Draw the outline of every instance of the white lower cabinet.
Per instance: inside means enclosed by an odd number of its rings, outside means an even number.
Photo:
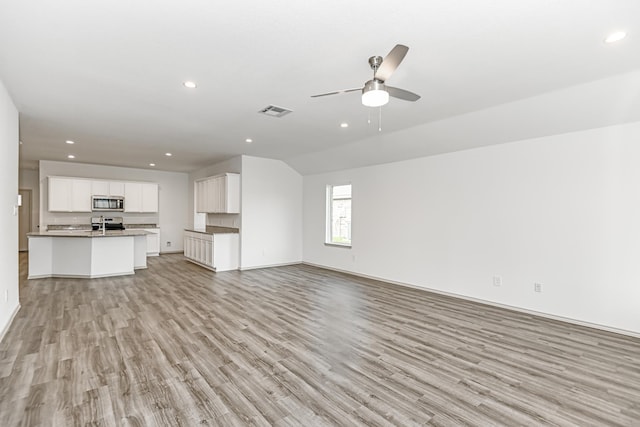
[[[160,248],[160,228],[140,228],[135,226],[133,227],[127,227],[127,229],[136,229],[143,230],[147,232],[146,239],[147,256],[159,256]]]
[[[153,229],[144,229],[144,231],[148,232],[147,236],[147,256],[158,256],[160,251],[160,228],[155,228]]]
[[[236,233],[222,233],[210,234],[192,231],[185,231],[184,238],[184,256],[190,261],[216,271],[225,271],[238,269],[239,265],[239,235]]]

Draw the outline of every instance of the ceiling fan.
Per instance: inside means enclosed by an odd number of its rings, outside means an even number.
[[[414,102],[421,98],[419,95],[409,91],[386,85],[385,82],[393,73],[401,63],[408,51],[408,47],[398,43],[388,54],[384,59],[379,56],[371,56],[368,61],[370,66],[373,71],[373,78],[365,83],[364,87],[341,90],[311,96],[313,97],[319,97],[339,94],[357,91],[362,91],[362,101],[363,105],[371,107],[378,107],[387,104],[390,96],[401,99]]]

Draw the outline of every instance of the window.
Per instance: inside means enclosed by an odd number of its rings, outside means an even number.
[[[327,230],[326,243],[347,246],[351,246],[351,184],[343,185],[327,186]]]

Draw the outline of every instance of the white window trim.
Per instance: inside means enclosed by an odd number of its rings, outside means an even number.
[[[348,243],[338,243],[332,241],[332,220],[333,198],[333,187],[345,185],[349,185],[352,186],[352,183],[348,182],[349,183],[333,184],[328,184],[325,191],[326,193],[326,204],[325,202],[326,210],[325,235],[325,240],[324,245],[329,246],[345,248],[352,248],[352,242]],[[352,196],[348,199],[353,200]]]

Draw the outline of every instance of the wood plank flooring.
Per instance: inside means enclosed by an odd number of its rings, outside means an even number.
[[[301,265],[241,272],[214,273],[187,262],[178,254],[149,259],[149,268],[127,277],[96,279],[43,279],[26,281],[26,256],[21,255],[21,309],[0,347],[0,426],[184,426],[207,425],[236,426],[420,425],[449,426],[543,425],[576,426],[640,426],[640,340],[438,295]]]

